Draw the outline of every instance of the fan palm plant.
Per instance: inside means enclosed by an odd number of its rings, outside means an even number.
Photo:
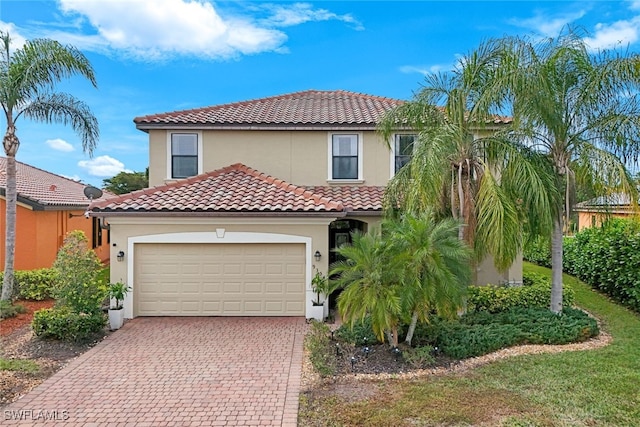
[[[12,297],[13,287],[17,195],[16,180],[16,156],[20,143],[16,130],[16,123],[21,117],[47,123],[60,123],[71,126],[81,137],[83,149],[91,155],[97,142],[99,130],[97,121],[86,104],[69,94],[54,91],[56,84],[67,78],[77,75],[84,77],[95,87],[96,82],[93,68],[86,57],[74,47],[61,45],[58,41],[46,39],[37,39],[28,41],[20,48],[13,50],[9,33],[0,31],[0,101],[6,122],[6,129],[3,141],[3,146],[6,157],[6,231],[4,276],[0,300],[8,300]]]
[[[459,221],[458,237],[474,249],[476,263],[491,255],[497,268],[502,271],[509,267],[521,249],[523,230],[530,231],[532,235],[551,229],[552,176],[545,158],[509,138],[509,120],[497,116],[507,93],[505,87],[494,83],[500,56],[499,43],[488,42],[460,60],[456,68],[448,73],[436,73],[426,76],[424,85],[412,100],[389,112],[379,125],[379,130],[386,141],[398,130],[410,129],[418,133],[411,159],[392,179],[387,189],[387,207],[399,207],[403,212],[416,213],[434,209],[440,217],[451,217]]]
[[[556,190],[560,196],[551,210],[553,214],[553,230],[550,234],[552,250],[552,293],[550,309],[558,314],[562,308],[562,243],[564,223],[571,213],[570,196],[574,182],[582,176],[587,176],[594,189],[601,193],[624,192],[634,204],[638,199],[637,189],[626,166],[637,162],[640,151],[640,106],[638,94],[640,79],[640,55],[614,50],[591,51],[582,36],[570,27],[557,37],[541,41],[532,41],[526,38],[509,38],[501,40],[500,80],[498,85],[510,89],[509,98],[513,104],[514,130],[512,137],[548,156],[553,167]]]

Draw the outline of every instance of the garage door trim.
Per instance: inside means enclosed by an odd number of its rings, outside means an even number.
[[[131,287],[135,287],[134,278],[135,252],[135,245],[143,243],[199,243],[222,244],[255,243],[296,243],[305,245],[305,287],[306,291],[305,300],[305,309],[306,317],[310,317],[310,307],[313,294],[310,287],[312,270],[312,241],[310,237],[282,234],[250,232],[227,232],[223,229],[218,229],[214,232],[188,232],[159,234],[129,237],[127,244],[127,282]],[[134,291],[127,293],[124,303],[125,318],[133,318],[133,305]]]

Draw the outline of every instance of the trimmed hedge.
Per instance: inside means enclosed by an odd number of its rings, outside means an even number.
[[[525,344],[564,344],[584,341],[598,334],[599,330],[596,320],[580,310],[566,307],[561,315],[556,315],[547,309],[537,308],[516,308],[496,314],[485,312],[469,313],[454,321],[435,320],[428,325],[423,325],[418,328],[414,339],[417,345],[426,345],[436,347],[444,354],[455,359],[462,359],[483,355],[504,348]]]
[[[33,270],[19,270],[14,272],[14,281],[13,298],[18,298],[30,300],[41,300],[53,298],[53,292],[58,283],[58,275],[57,271],[51,268],[45,268]],[[4,278],[4,273],[0,271],[0,282]]]
[[[32,327],[35,335],[44,338],[52,338],[65,341],[83,341],[89,339],[95,334],[103,330],[106,323],[106,317],[102,312],[86,314],[73,312],[69,307],[55,307],[51,309],[44,309],[36,311],[32,322]]]
[[[579,233],[564,246],[565,260],[564,264],[567,273],[574,275],[594,288],[608,295],[622,304],[640,313],[640,223],[632,220],[610,219],[604,226],[585,229]]]
[[[496,313],[516,308],[548,308],[550,303],[551,293],[551,283],[549,279],[543,275],[532,273],[525,273],[523,277],[523,286],[511,287],[501,287],[493,285],[481,286],[469,286],[468,291],[467,309],[471,312],[476,311],[486,311],[492,313]],[[575,296],[572,288],[568,285],[564,285],[563,300],[563,307],[569,307],[573,305]]]
[[[527,241],[523,249],[523,258],[528,261],[544,267],[551,268],[551,248],[549,239],[541,236],[538,236]]]

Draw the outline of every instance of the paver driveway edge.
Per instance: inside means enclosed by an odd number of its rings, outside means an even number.
[[[304,337],[307,326],[304,318],[179,318],[138,318],[126,323],[124,327],[69,363],[39,386],[16,401],[2,408],[2,425],[39,425],[59,422],[69,426],[119,425],[157,426],[214,425],[234,426],[251,425],[296,426],[301,383]],[[44,419],[32,419],[29,411],[64,411],[68,418],[44,423]],[[28,412],[20,419],[6,418],[21,412]]]
[[[282,422],[282,427],[293,427],[297,426],[297,421],[299,405],[299,395],[301,384],[301,379],[303,358],[304,338],[306,331],[306,325],[303,323],[298,325],[292,345],[292,355],[285,401],[284,412]]]

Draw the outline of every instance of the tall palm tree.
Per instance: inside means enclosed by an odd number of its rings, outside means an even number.
[[[570,193],[573,182],[582,175],[590,176],[594,188],[607,191],[621,191],[629,195],[633,201],[637,201],[637,190],[626,167],[629,162],[637,163],[640,152],[640,107],[638,93],[640,78],[640,55],[611,50],[590,51],[584,40],[576,31],[569,28],[556,37],[538,42],[525,38],[508,38],[501,41],[502,56],[500,63],[502,86],[510,89],[514,120],[514,137],[550,157],[553,168],[557,192],[561,195],[553,210],[553,230],[551,234],[552,258],[552,292],[550,309],[558,314],[562,308],[562,257],[563,219],[568,218],[571,210]]]
[[[10,34],[0,31],[0,101],[6,121],[6,130],[3,140],[3,145],[6,156],[6,241],[4,277],[1,297],[2,301],[10,299],[13,293],[16,211],[17,200],[15,159],[20,143],[16,133],[16,123],[21,117],[47,123],[60,123],[71,126],[81,137],[83,149],[91,155],[97,143],[99,131],[97,121],[86,104],[69,94],[55,91],[55,85],[64,79],[77,75],[84,77],[95,87],[96,82],[93,68],[86,57],[74,47],[61,45],[59,42],[47,39],[37,39],[28,41],[20,49],[12,50]]]
[[[506,92],[505,87],[493,83],[500,58],[499,43],[488,42],[460,60],[454,70],[448,73],[436,73],[426,76],[423,86],[413,99],[391,111],[380,123],[379,130],[386,141],[398,130],[409,130],[418,132],[411,159],[392,179],[387,189],[388,206],[399,206],[405,212],[421,212],[434,208],[442,216],[449,216],[460,221],[459,236],[474,249],[476,262],[483,260],[488,254],[492,255],[497,268],[502,271],[509,267],[522,247],[522,232],[524,228],[534,235],[541,230],[551,230],[551,193],[546,189],[551,186],[552,177],[546,160],[524,145],[513,142],[508,136],[509,125],[496,123]]]
[[[428,210],[419,216],[405,215],[398,221],[386,221],[383,227],[388,234],[392,247],[392,252],[406,261],[400,274],[402,286],[400,290],[405,312],[411,315],[411,319],[405,340],[406,344],[410,346],[418,320],[426,321],[431,313],[435,313],[442,317],[454,317],[463,306],[467,287],[471,279],[471,262],[472,254],[470,248],[458,238],[459,221],[449,218],[436,222],[431,211]]]

